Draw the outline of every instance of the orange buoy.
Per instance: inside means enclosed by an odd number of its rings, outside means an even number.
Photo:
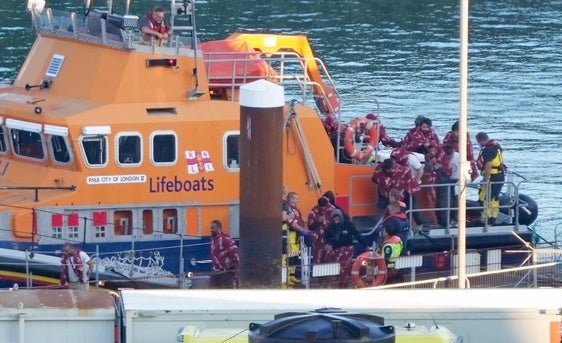
[[[382,256],[375,252],[365,252],[357,257],[352,266],[351,277],[353,283],[359,288],[370,287],[384,284],[387,277],[387,269],[385,260]],[[363,276],[361,272],[361,271],[363,271]]]
[[[378,134],[377,125],[372,121],[366,118],[357,118],[350,122],[350,123],[346,130],[344,137],[344,148],[347,154],[356,160],[364,160],[371,156],[378,142]],[[357,130],[369,136],[368,144],[360,150],[357,150],[354,145],[355,137]]]

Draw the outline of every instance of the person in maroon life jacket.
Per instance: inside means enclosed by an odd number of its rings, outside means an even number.
[[[372,181],[377,184],[378,194],[376,219],[382,217],[389,203],[389,193],[391,189],[396,189],[403,192],[407,210],[412,211],[412,217],[419,227],[424,221],[417,209],[416,195],[420,192],[421,188],[413,176],[410,167],[396,162],[392,158],[388,158],[375,166],[375,170],[372,176]]]
[[[139,25],[142,35],[141,44],[150,45],[153,37],[155,46],[162,46],[166,40],[170,38],[173,32],[171,26],[167,21],[165,17],[164,11],[162,7],[156,6],[153,10],[148,12],[146,16],[142,17],[139,21]]]
[[[441,146],[441,144],[438,135],[432,127],[432,123],[431,119],[422,116],[420,119],[420,124],[409,130],[403,140],[401,147],[406,150],[413,152],[416,152],[424,154],[427,153],[427,148],[431,145],[437,146]]]
[[[432,145],[427,147],[427,152],[425,155],[425,165],[424,167],[428,185],[435,185],[443,183],[448,183],[452,174],[452,169],[449,158],[440,147]],[[434,186],[430,186],[429,192],[433,206],[436,207],[437,192],[441,189]]]
[[[452,126],[451,131],[447,132],[443,140],[443,147],[447,146],[451,146],[454,150],[454,151],[459,152],[459,121],[457,120]],[[468,131],[467,133],[467,142],[466,146],[467,156],[467,160],[470,164],[471,174],[471,178],[473,182],[478,176],[478,170],[475,159],[474,154],[473,147]]]
[[[210,251],[211,253],[213,270],[217,272],[226,272],[212,281],[213,287],[220,288],[226,287],[227,288],[237,287],[238,283],[237,273],[239,266],[239,249],[235,242],[227,233],[223,232],[222,223],[218,220],[213,220],[210,225],[211,239]]]
[[[324,237],[331,220],[332,212],[337,209],[330,203],[328,198],[323,196],[318,199],[317,205],[312,208],[308,215],[308,227],[311,232],[312,240],[312,254],[314,263],[324,263],[325,259],[324,248],[325,244]]]

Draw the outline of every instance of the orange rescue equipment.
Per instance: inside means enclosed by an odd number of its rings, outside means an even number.
[[[382,256],[375,252],[365,252],[357,257],[353,264],[351,274],[352,282],[359,288],[369,287],[381,285],[386,281],[387,273],[386,262]],[[361,275],[361,271],[363,271],[363,275]]]
[[[351,121],[345,132],[344,141],[344,146],[346,153],[356,160],[365,160],[371,156],[378,142],[378,134],[377,125],[372,121],[366,118],[358,118],[352,121]],[[368,141],[367,145],[360,150],[356,149],[354,144],[357,131],[359,131],[364,135],[366,132],[370,139],[366,140],[364,136],[362,141]]]
[[[339,112],[339,101],[335,91],[333,87],[326,85],[321,85],[322,92],[317,93],[316,99],[316,103],[321,112],[325,115],[335,114]]]

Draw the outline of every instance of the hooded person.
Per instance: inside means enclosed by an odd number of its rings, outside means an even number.
[[[336,208],[332,213],[331,222],[327,229],[325,237],[326,261],[331,262],[340,263],[340,274],[338,279],[340,288],[347,288],[349,281],[352,265],[352,260],[354,252],[353,237],[355,237],[365,250],[368,246],[366,241],[356,228],[354,224],[349,220],[345,220],[343,212]]]

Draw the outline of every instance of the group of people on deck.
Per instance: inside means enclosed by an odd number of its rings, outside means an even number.
[[[358,241],[363,250],[368,250],[369,244],[357,229],[349,216],[336,202],[335,194],[331,191],[327,191],[318,199],[317,204],[310,210],[306,219],[297,206],[299,199],[298,193],[288,192],[282,202],[283,227],[285,240],[284,245],[288,248],[282,252],[288,257],[288,268],[289,272],[287,286],[294,286],[300,283],[297,273],[298,253],[303,246],[310,246],[313,264],[330,263],[339,263],[340,267],[337,279],[339,287],[344,288],[349,287],[352,264],[352,260],[355,253],[354,240]],[[385,236],[380,245],[383,257],[391,268],[397,257],[401,254],[402,246],[401,240],[397,234],[408,227],[407,219],[397,202],[392,202],[388,208],[392,212],[387,221],[383,223]],[[399,248],[395,247],[398,242]]]
[[[429,202],[433,208],[446,210],[436,210],[437,224],[441,226],[455,225],[458,188],[450,185],[457,183],[459,178],[459,121],[455,122],[445,136],[442,143],[432,126],[432,120],[423,116],[418,116],[415,121],[415,126],[409,130],[401,141],[396,141],[388,137],[384,129],[380,130],[379,140],[382,144],[393,148],[389,158],[377,164],[372,177],[372,181],[377,184],[378,193],[377,208],[379,218],[387,207],[389,202],[389,193],[391,189],[397,189],[403,193],[403,200],[409,210],[413,210],[412,217],[418,230],[424,224],[433,223],[432,219],[422,217],[416,209],[423,175],[424,184],[435,186],[429,188]],[[497,141],[490,139],[485,132],[481,132],[476,135],[476,139],[481,148],[479,155],[475,159],[470,137],[467,132],[467,160],[470,165],[470,178],[474,181],[478,176],[479,170],[483,178],[479,194],[479,205],[483,207],[480,220],[488,225],[494,225],[499,214],[499,198],[505,177],[505,166],[503,162],[501,147]],[[418,158],[413,153],[423,154],[425,162],[423,168]],[[384,127],[377,118],[377,122],[380,129]]]
[[[379,121],[379,139],[393,147],[390,157],[375,165],[372,179],[378,186],[378,196],[377,207],[380,219],[375,235],[375,246],[387,265],[388,278],[400,275],[394,271],[396,259],[407,250],[410,223],[406,211],[417,207],[416,200],[423,179],[426,184],[455,184],[459,177],[459,123],[454,123],[441,144],[429,118],[418,116],[413,127],[400,142],[391,139]],[[340,272],[338,278],[338,286],[346,289],[349,285],[355,251],[354,240],[365,250],[370,248],[369,244],[357,229],[348,214],[336,202],[336,195],[331,191],[325,192],[305,217],[298,207],[299,195],[284,187],[282,205],[284,267],[288,269],[287,286],[294,287],[300,283],[298,268],[303,247],[310,247],[313,264],[340,263]],[[471,166],[470,177],[475,181],[479,169],[484,180],[479,195],[480,205],[484,207],[481,219],[492,226],[499,213],[499,196],[504,180],[504,168],[501,147],[484,132],[476,134],[476,139],[481,148],[479,156],[475,159],[472,150],[472,145],[467,133],[467,159]],[[226,238],[226,234],[213,232],[212,243],[213,265],[218,256],[231,259],[235,263],[228,267],[216,265],[215,270],[237,269],[238,264],[238,251],[232,239]],[[429,193],[437,208],[456,208],[455,186],[432,188]],[[436,211],[437,222],[441,225],[454,223],[457,214],[452,211]],[[425,223],[425,219],[414,210],[411,215],[418,228]],[[424,154],[425,162],[423,167],[414,153]],[[378,120],[377,116],[371,116],[371,120]],[[223,242],[229,242],[226,247]],[[486,195],[487,190],[492,194]]]

